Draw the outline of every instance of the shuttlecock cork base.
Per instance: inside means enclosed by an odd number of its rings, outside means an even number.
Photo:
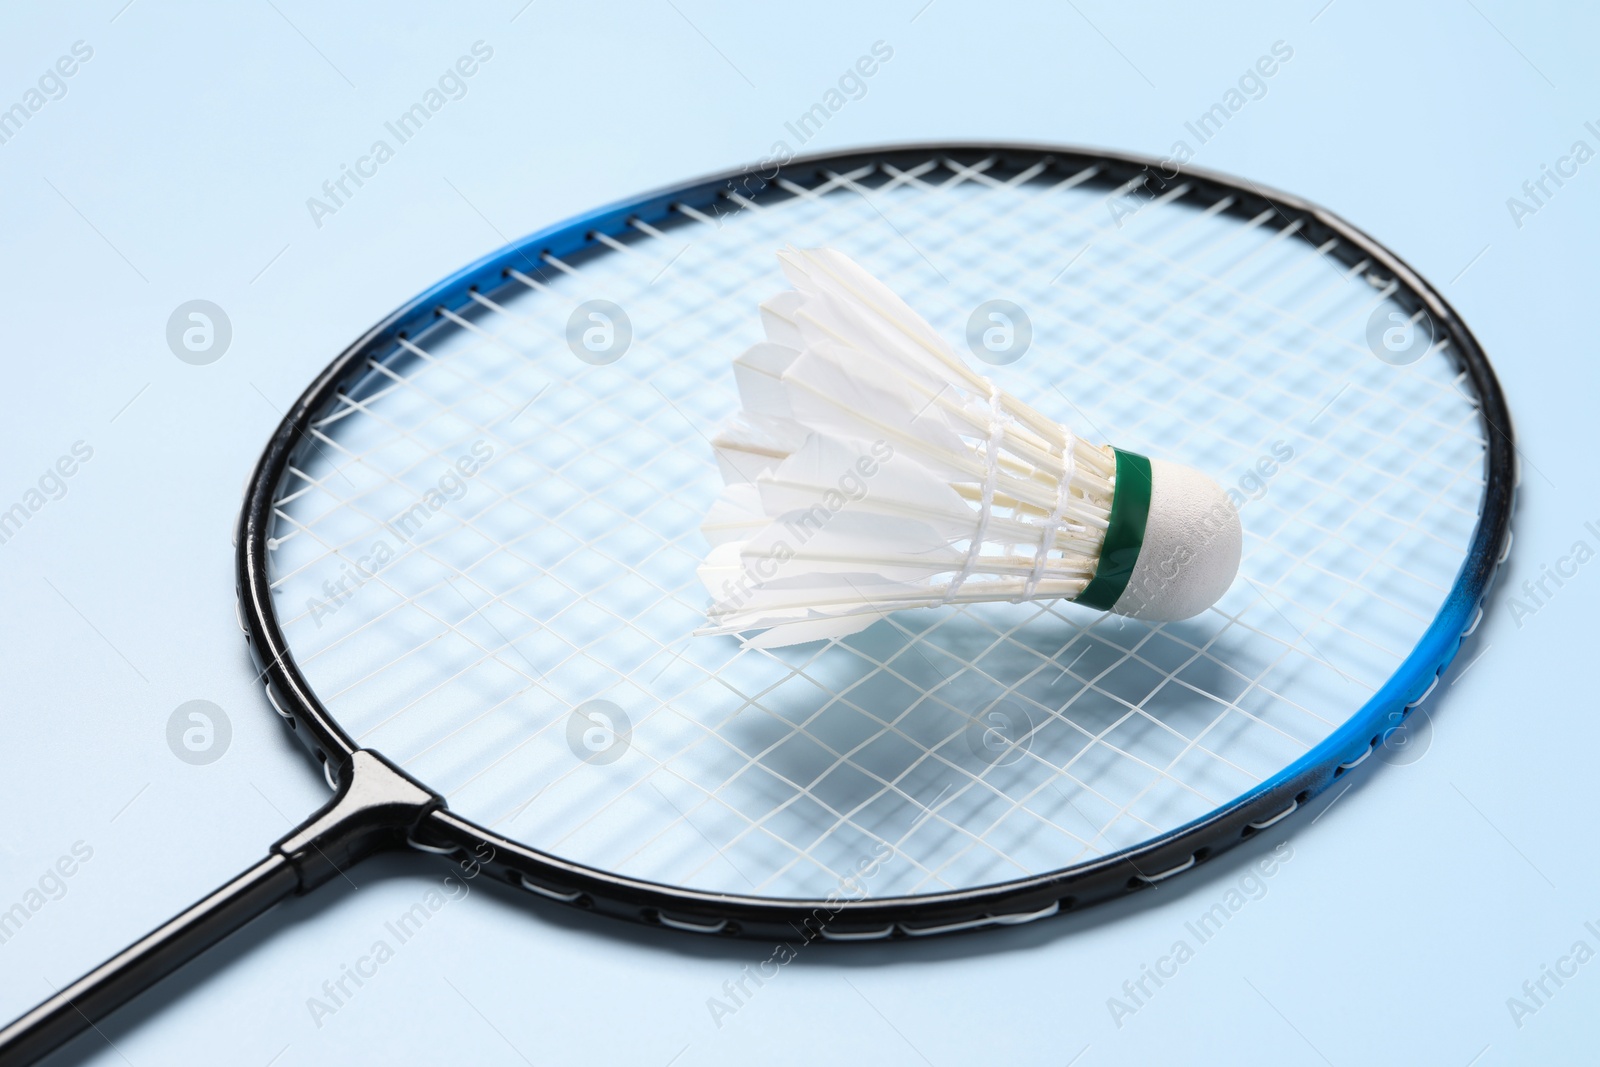
[[[894,611],[968,603],[1060,599],[1149,621],[1186,619],[1209,608],[1230,587],[1238,566],[1242,536],[1236,511],[1215,481],[1186,466],[1087,442],[971,370],[929,325],[889,289],[838,251],[788,249],[778,254],[793,288],[761,305],[766,338],[733,363],[742,407],[713,443],[726,485],[701,527],[711,547],[698,573],[713,598],[702,634],[755,632],[749,644],[772,647],[852,634]]]
[[[1083,605],[1149,621],[1177,621],[1195,616],[1214,604],[1234,581],[1241,552],[1241,532],[1237,514],[1221,487],[1213,480],[1190,467],[1115,449],[1118,470],[1110,520],[1094,580],[1073,600]]]

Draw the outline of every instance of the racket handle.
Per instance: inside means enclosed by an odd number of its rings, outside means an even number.
[[[98,1021],[140,992],[297,891],[300,880],[288,858],[275,853],[67,986],[0,1031],[0,1064],[30,1064]]]
[[[410,828],[444,802],[383,758],[360,749],[346,763],[339,792],[324,808],[273,846],[269,856],[0,1030],[0,1067],[30,1064],[99,1022],[123,1004],[288,897],[309,891],[373,851],[402,842]]]

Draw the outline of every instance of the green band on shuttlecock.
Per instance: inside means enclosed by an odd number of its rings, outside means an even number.
[[[1095,576],[1074,602],[1103,611],[1110,610],[1126,589],[1143,545],[1152,493],[1152,475],[1150,460],[1142,455],[1113,448],[1116,461],[1115,489],[1105,538]]]

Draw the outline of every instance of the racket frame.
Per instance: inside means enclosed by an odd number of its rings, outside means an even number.
[[[195,956],[290,896],[306,893],[375,851],[408,847],[451,857],[469,878],[482,874],[568,905],[675,930],[725,936],[840,941],[914,937],[1034,921],[1161,883],[1280,822],[1365,759],[1425,699],[1481,619],[1485,594],[1509,550],[1517,466],[1509,414],[1498,382],[1481,348],[1446,300],[1396,256],[1348,223],[1302,199],[1188,167],[1168,176],[1153,158],[1079,148],[968,143],[863,149],[797,158],[768,174],[746,168],[622,201],[533,234],[467,266],[407,303],[357,340],[316,378],[283,418],[251,475],[235,534],[239,620],[272,706],[317,760],[335,794],[323,808],[272,847],[266,858],[0,1030],[0,1060],[25,1064],[45,1055]],[[1358,712],[1295,763],[1220,809],[1141,844],[1071,868],[969,890],[876,899],[777,899],[689,890],[621,876],[530,848],[450,812],[443,799],[378,753],[360,748],[322,706],[296,663],[274,613],[267,556],[277,488],[313,419],[363,374],[368,360],[387,358],[401,337],[421,339],[445,320],[440,310],[465,311],[475,289],[488,294],[509,282],[509,270],[540,266],[546,253],[570,263],[611,251],[596,235],[624,242],[638,238],[631,219],[665,229],[680,219],[679,204],[716,217],[742,198],[760,203],[793,195],[781,182],[814,188],[834,173],[874,165],[909,169],[937,155],[971,166],[992,159],[988,174],[1014,174],[1042,163],[1069,176],[1098,166],[1090,181],[1111,191],[1147,181],[1188,183],[1190,201],[1252,219],[1270,210],[1316,248],[1332,238],[1335,258],[1351,267],[1366,261],[1401,284],[1392,297],[1407,311],[1426,310],[1472,388],[1486,425],[1485,492],[1466,558],[1432,623],[1398,669]]]
[[[597,235],[624,243],[641,238],[635,220],[662,230],[685,220],[679,204],[716,218],[740,210],[739,197],[761,204],[795,195],[779,182],[814,188],[835,174],[873,164],[908,169],[939,155],[968,166],[993,158],[987,174],[1005,176],[1039,164],[1065,177],[1099,166],[1090,182],[1111,191],[1144,181],[1188,184],[1187,201],[1206,208],[1227,200],[1225,214],[1251,219],[1268,210],[1315,248],[1333,240],[1328,256],[1400,282],[1391,298],[1409,313],[1424,309],[1474,392],[1487,429],[1483,506],[1462,565],[1435,618],[1398,669],[1361,709],[1289,767],[1221,808],[1139,845],[1069,868],[974,889],[874,899],[786,899],[697,891],[630,878],[533,849],[449,811],[440,798],[387,812],[394,832],[367,836],[372,848],[404,843],[445,855],[535,895],[633,922],[727,936],[855,940],[920,936],[1036,920],[1137,891],[1193,868],[1289,816],[1371,754],[1426,699],[1481,617],[1484,597],[1509,548],[1517,469],[1510,417],[1498,380],[1476,339],[1444,297],[1392,252],[1341,218],[1301,198],[1187,166],[1171,176],[1156,159],[1118,152],[1026,144],[958,143],[905,145],[799,157],[769,173],[751,169],[723,173],[615,203],[527,236],[467,266],[403,305],[346,349],[290,408],[259,460],[249,483],[236,537],[241,623],[272,704],[338,787],[350,788],[359,747],[323,707],[298,667],[272,607],[267,551],[277,487],[313,419],[405,339],[420,343],[433,328],[451,328],[441,309],[463,314],[473,306],[472,294],[517,285],[509,271],[538,271],[548,254],[570,264],[613,251]]]

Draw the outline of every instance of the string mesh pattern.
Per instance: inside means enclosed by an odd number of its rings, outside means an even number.
[[[1272,210],[1248,221],[1189,206],[1181,184],[1115,225],[1093,168],[1067,177],[1039,166],[1007,178],[934,155],[916,167],[864,167],[760,205],[732,196],[720,218],[689,209],[666,231],[645,225],[580,266],[546,256],[512,272],[511,284],[379,361],[315,421],[278,490],[269,560],[277,615],[301,669],[342,726],[445,795],[454,811],[529,845],[618,873],[693,888],[786,898],[821,897],[844,886],[870,897],[971,887],[1066,867],[1138,843],[1207,813],[1284,768],[1343,722],[1389,677],[1436,613],[1463,559],[1483,491],[1483,421],[1445,351],[1393,367],[1368,350],[1367,322],[1396,289],[1393,281],[1310,246]],[[722,484],[706,437],[737,407],[729,361],[761,336],[756,304],[784,287],[773,251],[786,244],[837,246],[891,286],[960,348],[972,309],[997,296],[1018,303],[1032,320],[1033,347],[1014,364],[984,369],[998,384],[1089,439],[1190,464],[1241,491],[1245,547],[1239,580],[1215,608],[1193,621],[1153,626],[1056,602],[969,604],[893,614],[847,639],[771,650],[744,649],[734,637],[690,637],[704,617],[699,522]],[[591,298],[623,307],[634,339],[618,362],[593,366],[567,347],[568,316]],[[863,860],[888,855],[868,876],[853,877]]]

